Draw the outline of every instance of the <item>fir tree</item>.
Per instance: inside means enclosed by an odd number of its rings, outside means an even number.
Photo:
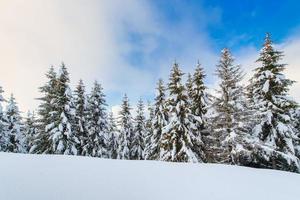
[[[38,121],[38,126],[39,130],[37,135],[36,135],[34,139],[34,143],[30,150],[30,153],[53,153],[52,148],[52,143],[49,139],[51,132],[51,128],[49,128],[54,126],[53,121],[55,121],[57,116],[56,113],[56,109],[54,103],[56,96],[57,75],[52,66],[51,66],[49,71],[47,72],[46,77],[48,80],[45,85],[39,88],[39,91],[44,95],[40,98],[37,99],[41,101],[38,111],[39,116]]]
[[[278,63],[283,58],[283,53],[274,49],[269,33],[268,35],[267,33],[264,44],[257,61],[262,65],[255,69],[255,73],[252,79],[253,97],[254,108],[258,111],[256,118],[259,119],[254,129],[254,135],[258,137],[264,145],[259,148],[255,153],[256,162],[262,167],[273,168],[292,171],[299,171],[299,161],[295,156],[295,148],[294,144],[299,140],[294,131],[292,125],[291,111],[293,111],[297,106],[296,102],[290,99],[288,95],[289,87],[295,82],[286,78],[283,73],[287,65]]]
[[[26,152],[30,152],[30,148],[31,149],[33,145],[34,147],[35,139],[38,133],[38,129],[37,122],[34,112],[28,112],[26,117],[24,126],[25,138],[25,144]]]
[[[146,128],[144,112],[144,105],[142,100],[141,98],[138,102],[137,109],[137,114],[135,119],[135,123],[132,140],[131,155],[131,159],[136,160],[143,160],[144,158],[144,139],[146,132]]]
[[[0,151],[4,151],[6,150],[7,138],[8,140],[7,133],[7,125],[6,121],[7,121],[3,108],[3,102],[5,102],[5,100],[2,95],[4,91],[3,90],[1,86],[0,87]]]
[[[166,93],[165,95],[166,90],[162,79],[161,78],[158,82],[157,87],[157,94],[155,98],[154,109],[153,117],[152,122],[153,133],[151,136],[150,145],[146,155],[145,154],[146,159],[154,160],[158,160],[160,159],[161,149],[162,131],[164,126],[165,127],[168,123],[168,112],[166,106]]]
[[[144,159],[150,159],[150,154],[151,148],[152,142],[151,144],[151,139],[153,135],[153,124],[154,114],[154,110],[153,106],[149,100],[147,108],[149,114],[147,119],[146,117],[146,126],[145,124],[146,132],[144,138]]]
[[[192,121],[191,116],[191,112],[189,108],[188,98],[186,90],[181,81],[183,73],[181,72],[177,63],[175,63],[172,69],[170,77],[168,87],[170,93],[170,97],[168,99],[168,107],[170,120],[163,130],[162,137],[162,160],[168,161],[179,162],[197,162],[201,161],[201,157],[197,154],[197,150],[200,144],[195,132],[195,128]]]
[[[78,153],[77,145],[79,144],[79,141],[75,134],[73,128],[75,113],[75,108],[74,103],[72,98],[72,94],[71,90],[69,86],[69,74],[65,65],[62,62],[57,79],[57,83],[55,88],[55,92],[56,96],[53,99],[53,103],[55,107],[54,113],[53,113],[55,117],[54,120],[46,129],[48,129],[50,133],[49,139],[51,144],[51,149],[49,152],[56,154],[77,155]]]
[[[221,54],[221,58],[217,67],[216,73],[220,80],[219,88],[217,91],[218,96],[215,97],[213,104],[213,108],[215,109],[215,113],[212,117],[212,126],[213,132],[219,143],[218,144],[222,152],[218,162],[222,162],[233,164],[241,164],[239,159],[243,155],[245,146],[243,143],[247,132],[247,123],[248,111],[246,103],[246,99],[244,91],[244,87],[240,83],[243,77],[243,74],[239,65],[234,65],[234,60],[229,50],[227,49],[223,49]]]
[[[131,153],[130,155],[132,145],[133,131],[133,125],[131,113],[130,111],[131,109],[127,95],[125,93],[121,107],[121,111],[119,113],[119,119],[120,133],[119,146],[118,155],[118,159],[127,159],[127,160],[131,159]]]
[[[204,84],[205,73],[199,62],[198,63],[195,70],[193,75],[190,79],[190,84],[188,81],[189,91],[190,107],[193,118],[193,121],[196,127],[197,132],[197,136],[199,139],[201,144],[199,149],[198,150],[198,154],[202,156],[201,157],[202,160],[206,160],[204,141],[203,143],[204,135],[208,135],[207,126],[207,122],[206,115],[209,105],[209,96],[207,92],[206,93],[206,88]]]
[[[8,102],[8,104],[6,109],[7,123],[8,124],[7,133],[8,139],[5,141],[9,142],[6,145],[6,152],[25,153],[26,151],[25,146],[24,141],[25,143],[25,137],[22,131],[23,126],[21,122],[22,121],[19,110],[17,104],[13,95],[12,94]]]
[[[85,91],[85,87],[82,80],[80,80],[74,92],[74,96],[75,114],[75,121],[74,128],[75,134],[79,140],[81,142],[79,143],[77,148],[79,151],[79,155],[84,155],[83,152],[83,146],[84,148],[87,144],[88,140],[88,135],[87,118],[88,114],[87,105],[87,101]]]
[[[113,159],[116,159],[118,155],[118,139],[117,126],[112,112],[110,112],[108,119],[108,132],[109,132],[107,141],[108,140],[107,144],[108,144],[109,157]]]
[[[204,80],[205,76],[204,71],[200,64],[198,63],[192,78],[192,83],[191,81],[192,88],[190,92],[191,106],[191,111],[194,116],[195,120],[197,124],[198,131],[200,132],[204,131],[206,127],[205,116],[207,112],[209,101],[209,96],[207,92],[206,93],[206,88],[204,84]]]
[[[83,154],[86,155],[96,157],[103,157],[107,158],[108,156],[107,148],[106,139],[108,132],[108,126],[106,108],[106,103],[105,96],[103,92],[103,89],[99,83],[95,81],[95,82],[90,95],[88,99],[88,137],[88,141],[83,148]]]

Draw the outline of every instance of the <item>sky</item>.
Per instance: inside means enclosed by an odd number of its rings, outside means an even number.
[[[41,96],[38,90],[46,81],[45,74],[51,65],[58,68],[63,61],[66,65],[70,73],[72,89],[78,83],[79,79],[83,79],[89,90],[95,80],[102,84],[108,103],[112,109],[117,110],[124,93],[128,94],[131,104],[135,105],[138,99],[143,98],[145,102],[153,100],[157,80],[162,77],[166,82],[173,62],[178,62],[184,72],[192,72],[199,60],[207,74],[206,83],[208,87],[213,88],[217,87],[217,79],[214,74],[221,50],[226,47],[230,49],[236,59],[236,64],[241,64],[246,74],[245,83],[250,76],[253,69],[259,64],[254,62],[257,58],[266,32],[271,32],[276,49],[284,51],[285,56],[282,62],[288,64],[286,72],[288,78],[298,81],[291,89],[290,93],[296,101],[300,101],[300,53],[300,2],[295,0],[275,1],[246,0],[242,1],[192,0],[181,1],[177,0],[152,1],[140,0],[63,0],[0,0],[0,84],[5,91],[6,99],[13,92],[22,111],[32,110],[36,109],[39,102],[35,99]]]

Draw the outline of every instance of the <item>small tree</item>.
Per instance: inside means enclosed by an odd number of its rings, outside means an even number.
[[[133,134],[132,142],[131,155],[131,159],[136,160],[143,160],[144,158],[144,138],[146,134],[146,128],[144,112],[144,105],[142,100],[141,98],[138,102],[137,109],[137,114],[135,120],[135,124]]]
[[[108,144],[109,157],[113,159],[116,159],[118,155],[118,137],[117,126],[112,112],[110,112],[108,119],[108,130],[109,134],[107,140],[108,140],[107,144]]]
[[[107,104],[106,103],[105,96],[103,92],[103,89],[99,83],[95,82],[90,95],[88,99],[88,130],[89,140],[83,148],[83,154],[86,155],[98,157],[103,157],[108,158],[107,144],[105,143],[108,132],[108,126],[106,108]]]
[[[80,80],[78,84],[74,93],[75,116],[75,120],[74,129],[76,137],[79,139],[80,143],[79,143],[77,148],[79,151],[79,155],[84,155],[83,152],[83,148],[86,147],[88,140],[88,131],[87,120],[88,116],[87,101],[85,92],[85,88],[84,84],[82,80]]]
[[[25,144],[25,138],[23,134],[22,135],[22,130],[23,126],[21,122],[22,121],[19,110],[17,104],[13,95],[12,94],[8,102],[8,104],[6,109],[7,123],[8,124],[7,133],[8,139],[5,141],[9,142],[6,145],[6,152],[25,153],[26,151]]]
[[[157,87],[157,94],[155,98],[154,109],[153,118],[151,121],[152,126],[153,130],[153,134],[151,136],[150,145],[146,155],[145,154],[146,159],[155,160],[159,160],[161,155],[162,132],[164,127],[168,124],[168,111],[166,107],[166,93],[165,95],[166,90],[162,79],[161,78],[158,82]]]
[[[119,142],[120,140],[118,154],[118,159],[127,159],[127,160],[131,159],[131,154],[130,154],[132,146],[133,130],[133,125],[132,118],[130,110],[131,110],[129,103],[129,101],[127,96],[125,93],[121,107],[121,110],[119,114],[120,137]]]
[[[7,133],[7,122],[6,124],[7,119],[3,110],[3,102],[5,102],[5,100],[2,95],[4,91],[3,90],[1,86],[0,87],[0,151],[4,151],[6,150],[7,138],[8,140]]]
[[[34,145],[36,136],[38,135],[38,131],[37,120],[36,120],[34,112],[29,112],[28,110],[27,116],[25,120],[24,128],[25,136],[25,144],[26,152],[30,152],[30,150]]]

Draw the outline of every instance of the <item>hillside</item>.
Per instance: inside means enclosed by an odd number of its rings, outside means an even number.
[[[300,181],[300,175],[286,172],[271,170],[255,169],[242,167],[211,164],[191,164],[169,163],[153,161],[134,161],[112,160],[93,158],[55,155],[26,155],[20,154],[0,153],[0,199],[7,200],[60,200],[89,200],[87,199],[124,200],[165,200],[169,199],[176,200],[210,199],[217,200],[245,200],[264,199],[277,200],[281,199],[298,200],[300,197],[299,185]]]

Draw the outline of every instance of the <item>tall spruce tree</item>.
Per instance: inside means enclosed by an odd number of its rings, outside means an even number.
[[[189,97],[190,97],[191,101],[191,111],[194,116],[195,121],[197,125],[197,128],[199,132],[203,132],[206,128],[206,121],[205,116],[207,112],[209,104],[209,96],[205,89],[207,89],[204,83],[205,74],[203,69],[200,64],[201,63],[198,63],[194,72],[192,79],[191,86],[192,86]]]
[[[199,61],[191,78],[190,77],[191,81],[188,85],[190,85],[188,91],[189,91],[190,107],[193,118],[193,121],[196,127],[197,132],[196,132],[201,144],[199,150],[198,148],[198,153],[203,161],[206,160],[205,145],[203,141],[204,140],[204,136],[208,135],[208,130],[207,119],[206,115],[209,105],[209,96],[205,89],[207,89],[204,83],[204,79],[206,75],[205,76],[204,70],[201,66]]]
[[[34,144],[35,143],[35,139],[38,133],[37,119],[36,118],[34,112],[28,112],[25,120],[24,127],[25,140],[25,144],[26,152],[30,152],[30,150]]]
[[[191,112],[189,108],[188,96],[185,88],[182,84],[181,81],[183,74],[179,68],[178,64],[174,63],[169,80],[170,80],[168,87],[170,95],[168,99],[169,122],[164,128],[162,133],[161,150],[161,159],[165,161],[182,162],[201,162],[201,156],[197,154],[197,150],[200,144],[196,132],[191,116]]]
[[[252,79],[252,88],[254,108],[258,111],[256,118],[259,119],[256,124],[253,134],[258,137],[264,145],[259,148],[255,151],[255,157],[258,166],[262,167],[273,168],[292,171],[299,171],[299,159],[296,158],[294,145],[299,139],[292,127],[291,111],[295,110],[297,103],[290,99],[288,95],[289,87],[295,82],[286,78],[283,73],[285,69],[286,65],[278,62],[283,58],[283,53],[274,49],[269,33],[265,38],[264,44],[257,62],[262,64],[255,69],[255,73]]]
[[[52,148],[52,143],[50,139],[49,141],[49,138],[51,134],[52,129],[50,128],[54,126],[53,122],[57,119],[54,119],[57,117],[56,110],[54,103],[56,96],[57,75],[55,71],[53,66],[51,66],[49,70],[46,74],[46,78],[48,79],[47,83],[38,89],[44,95],[41,97],[37,99],[41,101],[41,102],[38,109],[38,113],[39,117],[37,121],[38,125],[38,133],[35,137],[34,139],[34,143],[30,150],[30,153],[53,153]]]
[[[144,158],[144,148],[145,148],[144,144],[144,140],[146,133],[146,125],[144,111],[144,104],[142,100],[143,99],[139,99],[137,107],[137,114],[135,118],[135,122],[132,140],[131,155],[131,159],[136,160],[143,160]]]
[[[4,92],[1,86],[0,87],[0,151],[5,151],[8,137],[7,136],[7,125],[6,121],[7,121],[4,110],[3,109],[3,102],[5,102],[5,100],[3,96],[3,92]]]
[[[21,153],[26,153],[25,144],[25,137],[22,131],[23,127],[22,120],[18,106],[13,95],[12,94],[9,100],[8,99],[8,104],[6,109],[7,125],[8,123],[7,131],[7,135],[8,137],[6,147],[6,151],[8,152]]]
[[[116,159],[118,155],[118,137],[117,126],[112,112],[109,113],[108,122],[108,134],[108,143],[107,141],[108,147],[109,157],[113,159]]]
[[[74,96],[75,114],[75,121],[74,128],[75,134],[79,140],[80,142],[77,148],[79,152],[79,155],[85,155],[86,151],[83,154],[83,148],[86,147],[88,140],[88,128],[87,123],[88,113],[87,104],[87,100],[85,92],[85,88],[84,84],[82,80],[80,80],[74,92]]]
[[[131,159],[131,152],[133,133],[133,122],[130,110],[131,110],[130,103],[129,105],[129,100],[126,94],[125,95],[123,99],[121,107],[121,111],[119,113],[119,123],[120,131],[119,129],[120,134],[119,145],[118,155],[118,159],[127,159],[127,160]]]
[[[90,95],[88,99],[88,133],[89,137],[88,142],[83,148],[83,154],[95,157],[102,157],[107,158],[109,154],[107,150],[106,138],[108,133],[108,125],[106,109],[107,103],[106,105],[105,95],[101,86],[96,80],[95,82]]]
[[[152,124],[153,133],[151,136],[150,145],[146,155],[145,156],[146,159],[153,160],[160,160],[161,152],[162,131],[164,127],[168,124],[168,114],[166,102],[166,90],[162,79],[161,78],[158,82],[157,87],[157,94],[155,98],[154,109]]]
[[[223,49],[221,54],[221,58],[217,67],[216,73],[220,80],[219,88],[217,91],[217,95],[214,100],[213,105],[215,112],[212,118],[212,123],[213,132],[219,142],[218,146],[222,149],[223,153],[220,154],[219,162],[223,162],[233,164],[241,164],[240,157],[243,157],[243,155],[246,151],[244,142],[246,139],[246,135],[248,131],[247,127],[247,123],[248,111],[245,93],[244,88],[241,83],[243,76],[242,70],[239,65],[234,65],[234,59],[231,54],[227,48]]]
[[[69,86],[69,74],[66,67],[63,62],[60,67],[55,89],[56,96],[53,99],[53,103],[55,107],[54,114],[55,118],[51,125],[47,127],[50,131],[50,135],[48,139],[51,141],[51,149],[49,152],[56,154],[77,155],[78,153],[77,145],[80,143],[73,129],[75,114],[75,108],[72,95],[72,92]]]

